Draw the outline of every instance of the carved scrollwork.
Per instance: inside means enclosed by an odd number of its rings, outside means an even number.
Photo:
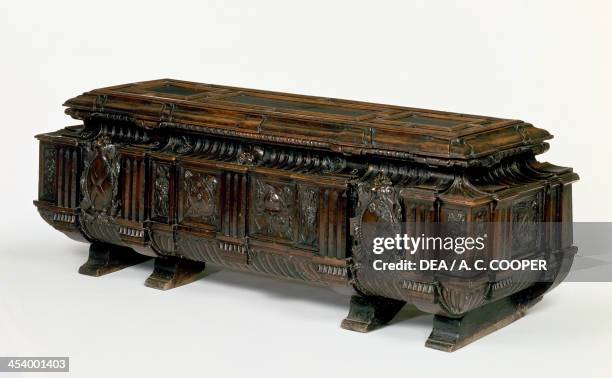
[[[194,154],[211,159],[235,162],[239,165],[272,167],[278,169],[287,169],[305,172],[330,174],[343,172],[349,170],[348,163],[346,157],[315,151],[307,151],[291,149],[284,147],[274,147],[231,140],[226,140],[211,136],[199,136],[191,134],[187,135],[169,135],[161,151],[177,154]],[[350,170],[353,175],[358,175],[360,169],[354,168]]]
[[[512,207],[512,246],[513,254],[515,255],[530,251],[539,247],[540,229],[541,226],[539,222],[540,216],[540,205],[539,196],[532,196],[515,203]]]
[[[346,168],[347,164],[346,159],[341,158],[336,156],[327,156],[323,158],[322,167],[322,173],[328,173],[339,172]]]
[[[251,147],[243,150],[239,153],[236,160],[239,164],[244,165],[256,165],[261,159],[264,153],[263,149],[259,147]]]
[[[107,218],[114,217],[117,213],[119,209],[119,201],[117,196],[118,190],[118,180],[120,168],[120,163],[117,154],[116,147],[108,137],[104,136],[99,138],[84,148],[84,168],[81,176],[80,183],[83,196],[81,203],[81,208],[84,214],[88,215],[95,218]]]
[[[472,230],[472,234],[477,237],[483,237],[488,234],[488,229],[490,225],[489,222],[489,213],[487,207],[482,207],[474,212],[472,223],[473,221]]]
[[[379,173],[371,183],[361,183],[358,187],[359,202],[364,206],[364,216],[367,216],[366,212],[374,216],[373,221],[389,223],[399,223],[401,220],[401,209],[396,191],[390,179],[382,173]]]
[[[56,190],[56,177],[57,155],[57,151],[55,147],[51,146],[46,146],[43,151],[43,184],[41,196],[45,199],[49,200],[53,200],[55,196]]]
[[[317,241],[317,220],[319,204],[319,189],[308,187],[300,187],[298,194],[298,200],[301,214],[300,221],[300,229],[298,239],[299,243],[309,245],[315,245]]]
[[[252,231],[257,234],[289,240],[293,240],[295,221],[294,199],[295,191],[292,185],[265,181],[259,178],[255,178],[253,182],[253,211],[251,215],[251,221]]]
[[[249,151],[244,151],[238,156],[237,160],[239,164],[246,165],[253,165],[255,161],[255,156]]]
[[[454,209],[449,209],[447,215],[447,222],[446,226],[447,236],[456,237],[465,235],[467,226],[466,219],[466,212],[462,210]]]
[[[189,137],[182,135],[178,136],[170,136],[167,144],[165,148],[175,153],[184,154],[192,152],[194,148],[192,141]]]
[[[401,207],[396,189],[392,185],[391,180],[381,172],[371,181],[359,182],[356,189],[357,205],[355,212],[355,217],[351,219],[352,229],[351,229],[356,245],[364,245],[363,223],[371,223],[380,225],[388,232],[399,231],[399,224],[401,221]],[[362,248],[358,247],[353,249],[357,256],[357,260]]]
[[[217,225],[219,218],[217,204],[219,181],[215,175],[192,171],[190,170],[185,170],[183,179],[184,181],[184,198],[183,202],[184,208],[184,218],[191,218],[213,225]]]
[[[170,167],[162,164],[155,164],[153,187],[153,196],[152,217],[168,218],[170,210],[169,209],[170,175]]]
[[[372,254],[373,240],[377,237],[391,237],[401,232],[401,205],[399,200],[398,189],[394,187],[392,181],[383,172],[379,172],[372,180],[359,182],[356,187],[357,205],[354,216],[351,220],[351,231],[353,238],[352,254],[354,263],[349,268],[355,280],[356,287],[363,293],[373,293],[378,291],[379,284],[385,281],[400,282],[401,278],[397,271],[385,271],[383,275],[373,269],[373,261],[380,258],[385,262],[396,262],[404,257],[404,251],[399,249],[380,255]],[[385,290],[392,290],[396,297],[401,286],[388,285]]]
[[[488,282],[478,283],[474,283],[472,287],[467,287],[460,283],[439,283],[436,285],[437,297],[442,308],[450,314],[457,315],[466,313],[466,312],[478,307],[485,303],[489,289],[489,285]]]

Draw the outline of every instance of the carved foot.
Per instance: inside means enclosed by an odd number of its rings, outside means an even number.
[[[458,318],[452,318],[436,315],[433,322],[433,329],[425,345],[427,347],[448,352],[452,352],[481,338],[507,325],[524,316],[527,310],[541,300],[543,296],[533,297],[528,297],[519,293],[513,296],[502,299],[473,310]]]
[[[190,260],[171,257],[156,258],[153,273],[145,280],[145,285],[149,287],[161,290],[167,290],[190,283],[200,278],[202,272],[205,268],[205,263]]]
[[[129,248],[117,246],[105,243],[94,242],[90,245],[88,261],[80,267],[78,271],[80,274],[97,277],[117,271],[133,265],[139,264],[151,258],[150,257],[138,254]]]
[[[349,313],[347,317],[341,322],[341,327],[345,329],[360,332],[368,332],[386,325],[401,309],[406,302],[380,297],[367,297],[354,294],[351,298]]]

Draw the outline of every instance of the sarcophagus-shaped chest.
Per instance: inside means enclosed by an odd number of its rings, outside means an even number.
[[[152,257],[156,259],[155,270],[146,284],[164,290],[194,280],[207,263],[238,270],[355,289],[349,315],[342,324],[346,328],[365,332],[389,321],[405,303],[436,315],[428,346],[451,351],[515,318],[564,278],[573,258],[571,227],[571,184],[578,179],[571,169],[538,162],[534,156],[547,150],[550,133],[521,121],[168,80],[157,80],[93,90],[66,101],[67,113],[84,123],[36,137],[40,140],[40,175],[38,211],[49,224],[74,239],[92,243],[89,260],[79,272],[99,276]],[[414,254],[405,247],[380,255],[371,250],[380,225],[385,233],[433,238],[442,231],[456,236],[485,235],[479,254],[442,254],[441,246]],[[409,267],[434,257],[445,266],[457,261],[473,266],[479,261],[486,268],[465,273]],[[547,270],[492,269],[491,261],[531,261],[537,259],[546,263]]]

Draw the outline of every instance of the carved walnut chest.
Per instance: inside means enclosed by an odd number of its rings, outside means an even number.
[[[68,100],[66,112],[83,124],[36,136],[40,142],[39,199],[34,202],[44,220],[71,238],[91,243],[89,259],[80,269],[80,273],[99,276],[155,257],[155,269],[145,284],[164,290],[195,280],[206,264],[355,290],[343,328],[365,332],[389,322],[406,303],[434,315],[434,328],[426,345],[450,352],[520,317],[524,311],[563,279],[573,260],[571,225],[571,184],[579,178],[570,169],[539,162],[534,157],[547,149],[551,134],[522,121],[195,83],[165,79],[97,89]],[[484,271],[467,277],[452,277],[441,273],[400,271],[384,274],[373,269],[365,225],[378,222],[402,225],[404,231],[415,235],[437,224],[490,227],[484,260],[542,258],[549,266],[546,272]],[[541,224],[537,229],[524,225]]]

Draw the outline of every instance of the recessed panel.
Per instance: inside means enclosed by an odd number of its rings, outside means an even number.
[[[371,111],[367,110],[344,107],[306,102],[291,101],[265,97],[248,94],[243,93],[232,97],[224,98],[223,101],[231,102],[249,105],[263,106],[281,109],[304,111],[339,115],[350,116],[358,116],[370,113]]]
[[[421,125],[438,126],[451,128],[458,125],[463,124],[467,122],[467,120],[454,120],[437,118],[433,117],[429,117],[418,114],[412,114],[412,115],[405,117],[397,119],[396,121],[412,123],[413,124]]]

